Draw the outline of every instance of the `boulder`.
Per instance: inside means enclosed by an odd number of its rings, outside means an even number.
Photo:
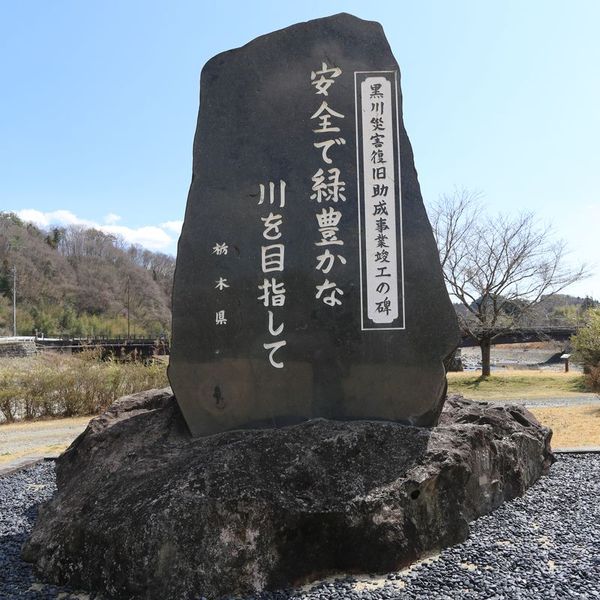
[[[468,522],[526,491],[554,462],[549,445],[551,432],[522,407],[469,402],[457,397],[449,397],[437,428],[421,428],[392,422],[312,420],[286,428],[230,431],[207,437],[192,438],[170,389],[143,392],[119,400],[90,424],[57,461],[57,493],[49,503],[41,507],[35,528],[22,553],[25,560],[34,561],[38,572],[45,580],[100,592],[111,598],[177,599],[204,596],[210,599],[294,585],[337,572],[387,572],[397,569],[438,548],[464,540],[468,535]]]

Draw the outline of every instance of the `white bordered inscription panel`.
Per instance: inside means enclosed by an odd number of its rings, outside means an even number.
[[[357,171],[359,204],[360,262],[361,288],[361,330],[387,329],[405,329],[403,266],[401,183],[400,170],[397,73],[393,71],[378,72],[355,72],[357,152]]]

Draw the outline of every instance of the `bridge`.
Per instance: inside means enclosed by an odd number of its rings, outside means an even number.
[[[33,350],[33,342],[38,350],[47,349],[76,353],[88,350],[100,349],[103,357],[130,358],[146,360],[154,356],[168,356],[170,352],[170,340],[165,336],[153,338],[124,337],[62,338],[44,338],[29,336],[31,337],[6,338],[7,341],[23,344],[30,342]],[[577,332],[578,328],[574,326],[545,326],[524,328],[500,332],[491,344],[504,344],[523,343],[541,341],[555,341],[566,342]],[[466,347],[479,346],[478,342],[463,330],[459,347]]]
[[[100,350],[103,358],[113,357],[118,359],[131,358],[135,359],[146,360],[156,356],[168,356],[170,352],[169,339],[164,336],[153,338],[130,337],[62,338],[35,338],[36,348],[43,350],[53,350],[65,352],[77,353],[89,350]]]
[[[167,337],[147,338],[128,337],[122,336],[113,338],[105,337],[83,338],[35,338],[36,346],[41,349],[51,349],[75,352],[101,348],[103,357],[113,356],[117,358],[134,357],[142,359],[147,359],[153,356],[166,356],[170,354],[170,342]],[[492,344],[504,344],[523,343],[541,341],[553,341],[568,342],[578,329],[576,326],[544,326],[540,327],[526,327],[501,332],[493,339]],[[459,347],[466,347],[479,346],[478,342],[463,330]]]
[[[556,341],[567,342],[579,329],[575,326],[544,326],[540,327],[527,327],[501,332],[492,340],[492,344],[502,344],[523,343],[541,341]],[[459,347],[479,346],[478,342],[467,333],[464,330],[461,334],[461,340]]]

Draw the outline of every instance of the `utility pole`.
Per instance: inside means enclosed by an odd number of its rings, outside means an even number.
[[[16,338],[17,334],[16,315],[16,266],[13,266],[13,294],[12,292],[13,300],[13,334]]]
[[[127,280],[127,339],[129,342],[130,336],[130,277],[128,277]]]

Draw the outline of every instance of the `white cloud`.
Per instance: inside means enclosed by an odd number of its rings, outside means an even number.
[[[164,250],[169,251],[174,249],[174,239],[165,230],[179,233],[183,222],[177,221],[168,221],[157,226],[151,225],[134,228],[123,225],[116,225],[117,221],[121,220],[120,216],[113,213],[108,214],[105,218],[106,225],[80,218],[68,210],[60,210],[44,212],[33,209],[24,209],[15,212],[22,220],[33,223],[42,228],[47,228],[53,225],[60,226],[78,225],[96,229],[106,233],[121,237],[129,244],[138,244],[150,250]]]
[[[18,217],[25,221],[31,222],[40,227],[47,227],[51,225],[80,225],[88,227],[95,227],[96,225],[92,222],[78,217],[73,213],[67,210],[59,210],[46,212],[42,212],[34,209],[24,209],[16,212]]]
[[[159,227],[153,226],[144,226],[137,228],[131,228],[120,225],[107,225],[98,227],[101,231],[122,237],[128,244],[138,244],[151,250],[160,250],[169,246],[174,241],[171,237]]]
[[[46,227],[50,224],[46,214],[36,210],[32,209],[24,209],[16,213],[18,217],[24,221],[30,222],[40,227]]]
[[[108,225],[113,225],[120,221],[122,217],[121,216],[114,213],[108,213],[104,218],[104,222]]]
[[[160,227],[166,230],[171,231],[176,234],[180,234],[183,225],[183,221],[179,220],[175,220],[173,221],[169,221],[161,223]]]

